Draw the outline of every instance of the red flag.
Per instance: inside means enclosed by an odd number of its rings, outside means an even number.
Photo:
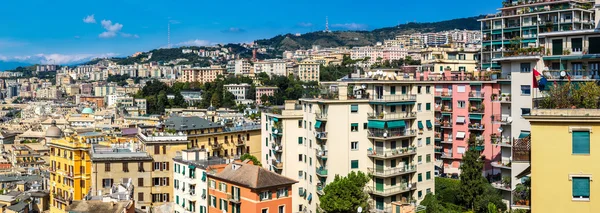
[[[541,75],[534,67],[533,72],[533,86],[534,88],[538,88],[538,82],[541,77]]]

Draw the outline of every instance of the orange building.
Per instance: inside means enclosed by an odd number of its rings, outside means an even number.
[[[296,181],[254,165],[240,162],[234,162],[225,167],[220,173],[214,174],[208,174],[208,184],[209,188],[208,205],[208,213],[221,213],[224,211],[235,213],[292,213],[292,186]]]
[[[79,103],[83,103],[87,102],[89,103],[93,103],[99,108],[104,108],[105,104],[104,99],[104,97],[98,96],[80,96],[79,99]]]

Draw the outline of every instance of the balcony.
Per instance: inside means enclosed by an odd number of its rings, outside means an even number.
[[[238,195],[231,194],[227,194],[228,199],[230,202],[238,204],[241,203],[240,196]]]
[[[318,183],[316,192],[318,195],[322,195],[320,196],[324,195],[324,190],[325,186],[323,184],[319,184]]]
[[[416,167],[415,165],[412,165],[408,166],[393,168],[367,168],[369,173],[370,174],[377,177],[385,178],[402,175],[416,172]]]
[[[383,151],[383,149],[378,148],[374,149],[370,148],[367,150],[367,155],[370,157],[384,159],[395,158],[405,156],[415,155],[416,153],[416,147],[405,147],[403,148],[399,148],[391,150]]]
[[[506,191],[512,191],[511,188],[510,182],[506,183],[504,182],[506,181],[494,181],[496,182],[492,182],[491,184],[494,188]]]
[[[571,77],[572,80],[598,80],[598,76],[594,73],[597,73],[597,70],[587,70],[581,69],[576,71],[568,70],[564,70],[567,74],[567,75]],[[560,74],[562,70],[550,70],[546,71],[543,71],[544,76],[546,76],[549,80],[568,79],[565,77],[561,77]],[[546,59],[547,57],[543,58]],[[555,59],[558,60],[560,59]]]
[[[511,169],[511,162],[506,162],[499,161],[495,162],[491,162],[491,166],[496,168],[507,169]]]
[[[378,96],[375,96],[371,97],[370,102],[373,103],[377,104],[378,103],[385,103],[404,102],[415,102],[416,100],[416,95],[382,95]]]
[[[222,144],[221,144],[217,142],[214,142],[210,144],[210,145],[213,150],[217,150],[222,148]]]
[[[484,125],[480,123],[471,123],[468,125],[468,129],[474,131],[484,131],[485,129]]]
[[[271,148],[273,151],[278,152],[283,152],[282,147],[280,144],[272,143]]]
[[[400,186],[389,187],[385,187],[381,188],[370,186],[366,187],[367,192],[370,194],[379,196],[386,197],[399,194],[413,190],[416,190],[417,183],[412,183],[409,187],[407,183],[401,183]]]
[[[503,115],[497,114],[496,115],[492,115],[492,121],[494,124],[509,125],[512,123],[512,117],[511,119],[510,115],[502,114]]]
[[[238,138],[237,141],[236,146],[245,146],[246,144],[246,140],[241,138]]]
[[[69,205],[73,199],[71,198],[73,197],[66,197],[58,194],[54,194],[53,196],[54,200],[55,200],[62,203]]]
[[[491,136],[492,144],[501,146],[502,147],[512,147],[510,137],[505,137],[499,136],[495,134],[492,134]]]
[[[451,107],[447,106],[442,106],[441,110],[440,110],[442,113],[442,115],[446,114],[450,114],[454,111],[453,110]]]
[[[316,168],[316,175],[320,177],[327,177],[328,175],[328,170],[322,167],[318,167],[320,168]]]
[[[370,120],[381,120],[385,121],[396,120],[411,119],[415,119],[416,117],[416,112],[412,112],[408,113],[409,112],[406,112],[402,113],[367,113],[369,121]]]
[[[325,113],[316,113],[316,120],[323,121],[327,121],[327,114]]]
[[[327,133],[329,132],[316,130],[315,135],[316,138],[320,140],[327,140]]]
[[[442,144],[453,144],[453,142],[452,138],[449,137],[448,139],[444,140],[441,141]]]
[[[469,100],[479,100],[479,101],[484,98],[485,93],[480,91],[471,91],[469,94]]]
[[[434,96],[437,98],[446,98],[451,99],[452,97],[452,93],[450,92],[435,92]]]
[[[284,169],[283,168],[283,163],[280,161],[276,159],[272,159],[272,162],[271,163],[274,168],[278,170]]]
[[[368,138],[375,139],[384,140],[401,139],[399,138],[415,137],[417,133],[417,130],[413,129],[406,130],[402,129],[376,129],[370,128],[368,132]]]
[[[316,147],[315,151],[317,158],[323,160],[327,160],[327,158],[328,150],[324,150],[317,148]]]
[[[441,156],[442,159],[454,159],[453,154],[454,153],[447,153],[443,152]]]
[[[479,105],[481,106],[470,106],[469,109],[469,114],[484,114],[485,110],[483,105]]]
[[[435,146],[434,151],[436,154],[442,154],[443,152],[443,147],[441,146]]]
[[[449,121],[442,121],[440,127],[440,128],[445,129],[451,129],[453,127],[453,123]]]

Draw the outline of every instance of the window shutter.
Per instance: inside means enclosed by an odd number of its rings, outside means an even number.
[[[572,177],[573,197],[589,197],[590,195],[590,182],[589,178],[585,177]]]
[[[590,152],[590,132],[588,131],[573,131],[572,134],[572,147],[572,153],[575,154],[589,154]]]
[[[169,186],[170,181],[168,176],[167,178],[166,176],[166,185]]]
[[[169,171],[169,166],[170,162],[166,162],[166,170]]]

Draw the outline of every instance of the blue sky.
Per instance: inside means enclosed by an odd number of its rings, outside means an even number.
[[[302,33],[324,29],[325,17],[329,17],[330,29],[335,30],[352,30],[363,29],[367,30],[395,25],[409,21],[428,22],[492,13],[501,5],[501,0],[466,0],[458,1],[436,0],[423,1],[387,0],[360,2],[337,0],[317,1],[313,0],[291,1],[265,0],[261,1],[221,0],[214,1],[198,0],[120,0],[86,1],[62,0],[58,1],[42,0],[3,0],[0,15],[0,60],[9,61],[15,60],[66,63],[99,56],[124,56],[139,51],[145,51],[167,45],[167,24],[171,22],[171,41],[172,45],[195,44],[199,45],[232,42],[248,42],[285,33]]]

